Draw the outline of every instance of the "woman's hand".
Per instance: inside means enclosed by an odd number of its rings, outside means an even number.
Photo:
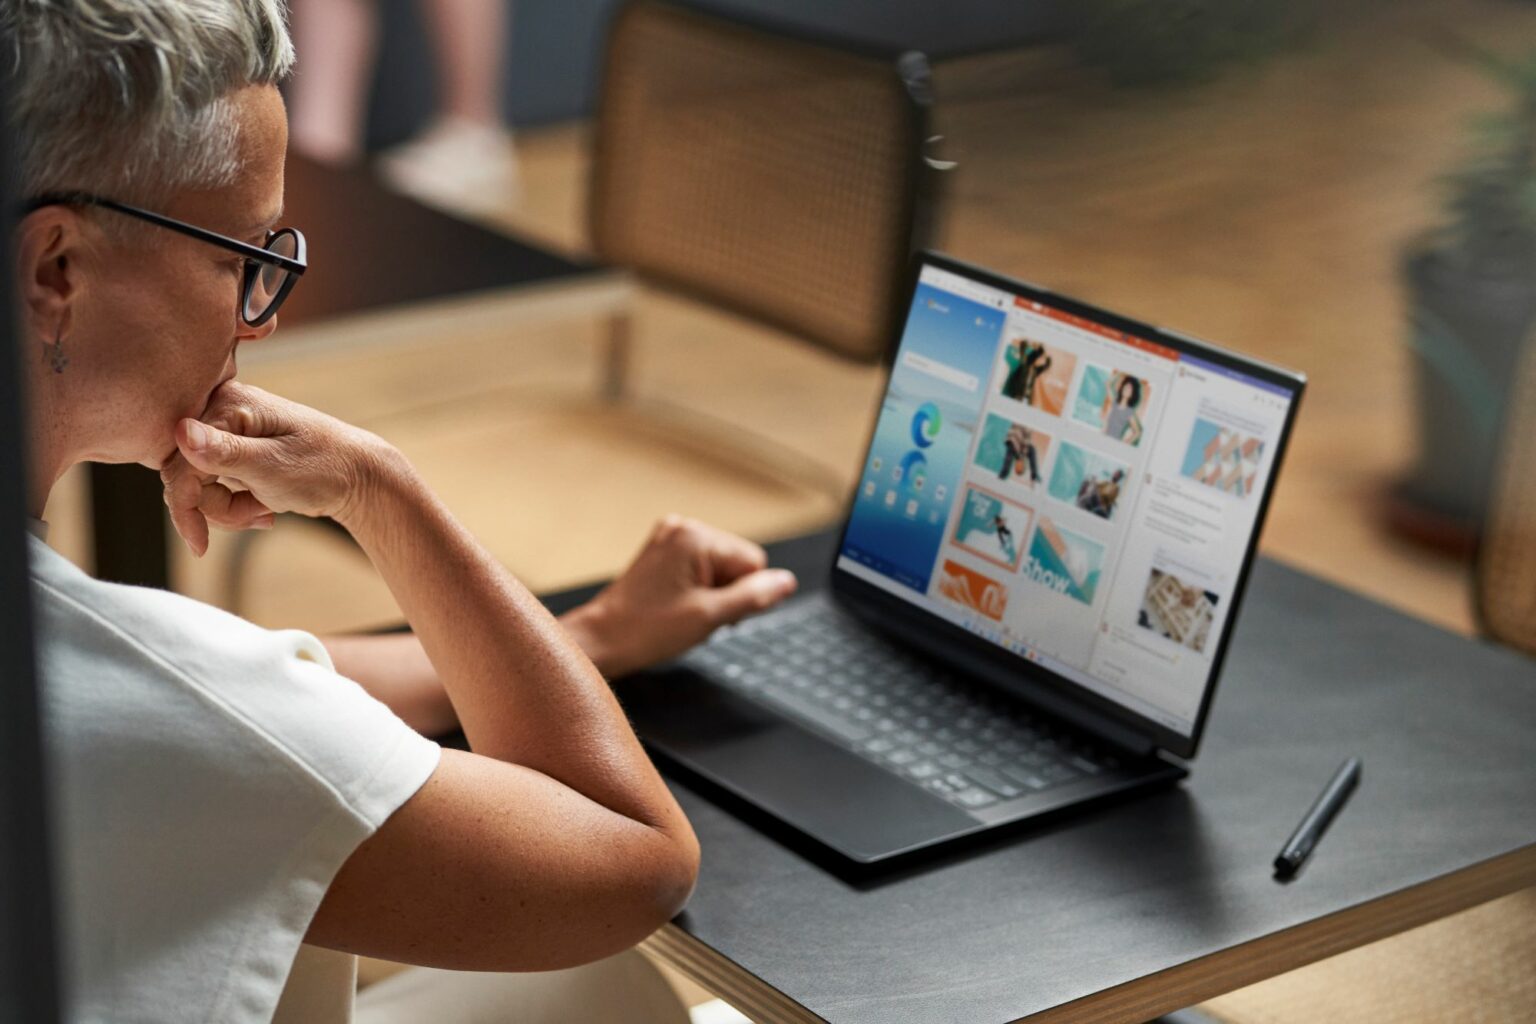
[[[670,515],[659,522],[637,557],[626,571],[589,603],[568,614],[562,621],[606,677],[617,678],[675,657],[706,639],[719,626],[736,622],[774,606],[796,590],[797,579],[787,570],[766,568],[766,554],[760,546],[729,533],[690,519]]]
[[[377,437],[319,412],[232,380],[217,389],[200,419],[184,419],[176,427],[177,452],[160,471],[174,528],[198,557],[207,550],[209,524],[234,530],[271,527],[275,513],[293,511],[307,516],[343,518],[355,503],[373,468],[393,451]]]

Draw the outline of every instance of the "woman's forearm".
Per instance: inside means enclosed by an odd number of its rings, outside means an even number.
[[[336,635],[321,637],[339,674],[357,683],[414,729],[429,737],[441,736],[459,728],[459,718],[436,669],[428,657],[419,638],[412,632]],[[561,624],[604,674],[606,654],[593,629],[588,628],[589,609],[584,605],[560,617]]]
[[[474,751],[540,771],[612,810],[651,826],[690,835],[686,821],[645,755],[602,676],[567,630],[453,519],[399,454],[386,448],[381,461],[369,470],[367,480],[336,515],[370,557],[396,598],[441,679]]]

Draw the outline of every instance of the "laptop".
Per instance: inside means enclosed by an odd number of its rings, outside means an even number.
[[[780,823],[844,864],[883,865],[1012,825],[1176,782],[1197,750],[1305,381],[1302,376],[931,252],[916,258],[908,314],[891,350],[888,383],[825,586],[717,635],[679,661],[626,682],[620,693],[638,733],[658,760],[727,797],[727,805]]]

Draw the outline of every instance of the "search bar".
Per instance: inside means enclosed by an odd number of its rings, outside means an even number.
[[[901,362],[906,367],[952,385],[959,387],[968,392],[976,392],[980,385],[977,377],[917,353],[909,352],[903,354]]]

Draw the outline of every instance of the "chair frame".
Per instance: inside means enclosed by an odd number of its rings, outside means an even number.
[[[901,205],[904,215],[899,234],[906,241],[903,251],[892,253],[887,272],[893,282],[906,282],[913,254],[927,247],[932,237],[938,203],[938,164],[927,155],[927,147],[939,140],[931,132],[932,85],[929,58],[917,51],[899,53],[844,40],[761,16],[724,16],[691,0],[627,0],[612,18],[604,45],[603,70],[596,111],[592,168],[588,186],[588,234],[600,256],[607,214],[605,198],[615,165],[608,152],[612,144],[604,129],[614,105],[616,39],[623,33],[628,21],[645,13],[646,7],[669,6],[687,15],[715,22],[718,29],[751,37],[766,33],[794,42],[835,52],[840,57],[857,57],[890,64],[892,85],[906,100],[906,160]],[[610,319],[601,392],[611,401],[625,396],[633,337],[632,312],[623,312]],[[639,270],[637,277],[663,286],[667,291],[769,326],[796,337],[804,335],[800,326],[761,311],[742,308],[668,274]],[[899,285],[892,289],[890,303],[879,329],[881,337],[893,338],[907,315],[906,294]],[[819,347],[850,361],[873,364],[885,358],[883,350],[857,357],[816,340]]]
[[[1497,607],[1502,595],[1496,593],[1490,575],[1494,560],[1504,555],[1501,517],[1509,514],[1518,500],[1517,484],[1513,481],[1522,452],[1536,453],[1536,437],[1524,436],[1536,425],[1531,414],[1521,406],[1526,392],[1536,388],[1536,328],[1526,335],[1516,367],[1515,376],[1504,403],[1498,451],[1490,478],[1483,522],[1475,546],[1472,578],[1474,617],[1480,633],[1500,643],[1536,657],[1536,616],[1526,625],[1530,631],[1523,635],[1510,635]],[[1526,499],[1536,516],[1536,485],[1526,484],[1533,493]],[[1530,554],[1532,566],[1536,570],[1536,551]],[[1536,467],[1536,463],[1527,458],[1526,465]],[[1536,522],[1531,528],[1536,537]]]

